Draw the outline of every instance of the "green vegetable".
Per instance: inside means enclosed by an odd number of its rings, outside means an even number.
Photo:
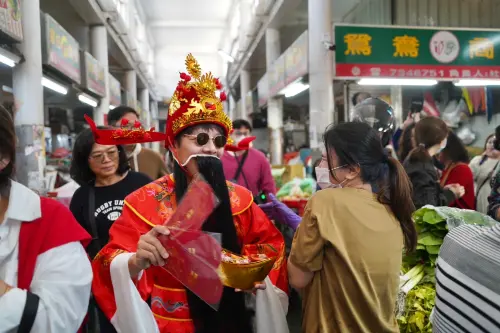
[[[426,332],[432,332],[432,326],[430,322],[430,314],[434,306],[435,292],[435,267],[440,248],[449,229],[465,224],[472,224],[488,226],[494,225],[496,222],[486,215],[473,211],[456,209],[456,208],[427,206],[414,212],[413,217],[418,235],[416,251],[411,254],[404,256],[402,264],[402,271],[404,275],[400,278],[400,293],[398,297],[398,314],[397,319],[401,333]]]
[[[430,246],[426,246],[426,250],[429,254],[433,255],[434,254],[439,254],[440,246],[441,245],[432,245]]]
[[[426,283],[425,284],[421,284],[410,290],[406,298],[406,308],[404,314],[397,318],[400,330],[401,333],[432,332],[432,326],[430,322],[430,315],[435,303],[435,289],[434,284]]]
[[[429,232],[426,232],[422,234],[419,234],[418,239],[418,244],[425,245],[425,246],[436,245],[441,245],[443,242],[443,238],[438,237],[433,234]]]
[[[410,280],[419,275],[424,269],[424,265],[420,264],[415,266],[407,272],[404,276],[400,277],[400,289],[404,285]]]
[[[421,270],[418,274],[414,276],[406,283],[405,282],[404,286],[400,289],[406,294],[416,286],[417,286],[420,281],[424,278],[424,274],[425,274],[423,270]]]

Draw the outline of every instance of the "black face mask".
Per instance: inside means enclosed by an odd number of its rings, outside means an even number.
[[[435,156],[433,156],[433,163],[435,167],[442,171],[445,169],[445,165]]]
[[[6,196],[8,195],[10,191],[11,181],[11,176],[13,167],[11,161],[5,168],[0,171],[0,196]]]
[[[495,137],[494,144],[494,149],[496,150],[500,150],[500,139],[496,139]]]

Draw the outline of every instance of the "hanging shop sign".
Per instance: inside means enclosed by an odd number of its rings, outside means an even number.
[[[42,55],[44,64],[58,71],[71,79],[80,85],[81,82],[80,55],[78,42],[48,14],[44,14],[42,35]]]
[[[20,4],[21,0],[0,0],[0,30],[16,42],[22,42],[23,38],[23,33],[21,20],[22,18]]]
[[[336,66],[336,76],[347,78],[360,77],[411,78],[450,79],[462,79],[477,78],[500,79],[500,30],[471,30],[435,28],[430,29],[406,27],[335,25],[335,36],[336,50],[335,54]]]
[[[308,73],[308,33],[306,30],[285,52],[285,86],[293,82],[302,77]]]
[[[269,78],[269,97],[273,97],[277,95],[285,86],[285,54],[283,54],[274,62],[269,74],[268,72]]]
[[[84,74],[82,82],[83,87],[99,96],[103,97],[106,95],[105,84],[105,71],[103,66],[93,57],[87,52],[82,52],[82,58],[83,70]]]
[[[268,100],[269,85],[268,76],[266,72],[263,77],[259,80],[257,84],[258,102],[258,106],[261,107],[266,105]]]
[[[110,101],[110,105],[117,106],[121,105],[121,97],[120,82],[110,74],[108,72],[109,83]]]

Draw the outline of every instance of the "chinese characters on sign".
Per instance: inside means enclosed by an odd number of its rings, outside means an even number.
[[[433,78],[440,79],[483,78],[495,79],[500,77],[500,44],[495,41],[500,40],[500,30],[458,30],[450,29],[442,30],[430,28],[367,26],[335,25],[335,39],[336,51],[335,56],[336,76],[341,77],[390,77]]]
[[[105,96],[105,80],[104,76],[105,72],[104,67],[101,66],[99,62],[88,53],[86,52],[82,52],[82,62],[84,66],[84,71],[83,84],[85,88],[94,93],[102,97]]]
[[[487,38],[473,38],[475,39],[469,41],[469,57],[472,59],[476,57],[480,58],[481,57],[489,59],[494,59],[494,44]]]
[[[347,34],[344,38],[347,48],[344,55],[361,55],[368,56],[372,54],[370,42],[372,39],[368,34]]]
[[[45,14],[44,26],[45,38],[43,41],[44,45],[43,50],[44,50],[43,59],[44,64],[51,66],[77,83],[81,83],[80,60],[79,43],[49,15]]]
[[[404,35],[405,36],[398,36],[394,37],[393,41],[393,45],[395,49],[393,56],[396,57],[409,57],[414,58],[418,57],[419,47],[420,45],[417,37]]]

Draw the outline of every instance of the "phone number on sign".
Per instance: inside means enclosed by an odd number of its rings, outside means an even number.
[[[356,65],[346,64],[337,64],[336,69],[336,76],[341,77],[395,77],[399,78],[403,77],[420,78],[446,78],[455,79],[466,78],[481,78],[500,79],[500,67],[455,66],[457,67],[445,66],[415,66],[379,65],[370,65],[360,64]]]

